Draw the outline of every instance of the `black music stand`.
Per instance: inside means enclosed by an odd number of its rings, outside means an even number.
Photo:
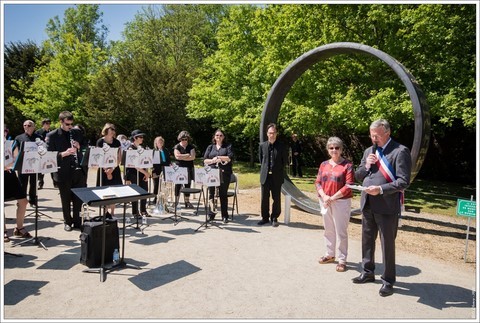
[[[135,184],[130,184],[130,185],[121,185],[97,187],[72,188],[71,191],[86,204],[93,207],[100,206],[98,207],[119,203],[124,203],[123,222],[122,247],[121,259],[118,264],[115,264],[108,267],[105,266],[106,229],[105,220],[106,217],[105,210],[103,215],[102,250],[101,263],[100,268],[92,268],[86,269],[82,272],[100,272],[100,282],[105,282],[107,272],[127,267],[137,269],[141,269],[140,267],[126,263],[124,259],[125,247],[125,235],[126,203],[138,200],[147,199],[153,196],[153,194],[149,193],[139,186]],[[104,197],[103,199],[93,192],[95,190],[99,190],[118,187],[126,187],[126,186],[130,187],[139,194],[123,196],[113,196],[108,198]]]
[[[38,184],[38,173],[37,171],[35,181],[35,196],[36,202],[34,206],[34,211],[29,214],[24,217],[26,217],[32,214],[35,214],[35,220],[34,224],[35,230],[35,235],[28,239],[24,240],[12,245],[12,247],[30,242],[31,242],[35,245],[40,246],[44,249],[47,250],[46,246],[40,240],[46,239],[50,239],[49,237],[45,238],[38,237],[38,218],[40,213],[50,218],[52,218],[43,213],[38,210],[38,188],[37,190]],[[17,161],[14,166],[14,170],[21,172],[23,163],[24,155],[24,150],[17,157]]]
[[[212,221],[209,220],[209,214],[210,206],[207,202],[207,197],[203,190],[204,189],[204,185],[202,185],[202,191],[204,204],[205,212],[205,222],[195,230],[195,232],[199,230],[200,228],[205,227],[205,229],[208,229],[210,223],[210,226],[214,226],[221,229],[224,229]],[[208,187],[206,187],[207,191],[207,195],[208,193]],[[198,211],[198,205],[197,207],[197,213]]]

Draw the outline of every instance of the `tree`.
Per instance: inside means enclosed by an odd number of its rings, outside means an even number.
[[[65,13],[65,22],[61,24],[57,16],[50,21],[47,30],[50,38],[43,44],[45,50],[49,53],[45,58],[45,63],[37,66],[28,78],[35,80],[30,83],[22,79],[15,80],[13,88],[22,93],[22,97],[9,97],[8,101],[22,111],[23,115],[34,120],[49,117],[55,120],[61,111],[68,110],[73,112],[77,122],[83,123],[86,116],[84,96],[89,86],[91,79],[107,59],[107,53],[103,48],[102,36],[96,36],[97,31],[95,27],[101,16],[98,12],[98,5],[77,5],[76,8],[68,8]]]
[[[206,128],[198,121],[188,120],[185,110],[188,98],[187,93],[204,57],[216,48],[216,43],[213,37],[220,15],[224,13],[223,6],[195,5],[163,5],[143,7],[143,12],[137,14],[132,22],[128,23],[124,32],[125,40],[114,44],[113,56],[109,63],[93,81],[86,104],[90,113],[90,123],[96,124],[114,117],[115,123],[126,133],[138,127],[152,136],[162,134],[167,140],[167,145],[174,142],[168,142],[169,138],[175,138],[179,131],[187,128],[192,133],[198,128]]]
[[[12,133],[22,133],[23,116],[19,110],[13,105],[8,102],[8,98],[13,97],[19,99],[24,95],[16,89],[14,85],[16,80],[21,80],[27,84],[31,84],[33,81],[31,74],[34,70],[39,65],[44,54],[40,48],[33,41],[29,41],[25,43],[10,43],[5,46],[4,59],[4,123],[8,125]]]

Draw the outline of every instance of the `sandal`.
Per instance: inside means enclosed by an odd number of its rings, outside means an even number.
[[[325,264],[330,263],[335,261],[335,257],[331,256],[323,256],[323,258],[322,256],[318,262],[321,264]]]
[[[346,270],[346,265],[344,264],[337,264],[336,269],[337,272],[345,272]]]
[[[16,236],[24,238],[30,238],[32,237],[28,231],[23,227],[21,228],[15,228],[13,233],[15,237]]]
[[[8,234],[5,230],[4,235],[4,243],[9,242],[10,242],[10,240],[8,236]]]

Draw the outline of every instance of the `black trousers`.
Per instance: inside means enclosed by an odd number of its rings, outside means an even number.
[[[383,256],[384,271],[381,277],[382,281],[387,284],[392,285],[396,282],[396,274],[395,241],[397,233],[399,217],[396,215],[372,213],[371,210],[367,204],[363,210],[362,227],[362,265],[364,273],[373,275],[375,270],[375,242],[379,232],[380,233],[381,245]]]
[[[132,201],[132,213],[133,215],[137,215],[139,214],[138,205],[138,201]],[[148,182],[141,179],[140,179],[138,184],[137,185],[144,189],[148,192]],[[146,205],[147,201],[146,199],[142,199],[141,201],[140,199],[140,212],[146,212]]]
[[[222,218],[228,218],[228,196],[227,194],[230,182],[230,178],[231,174],[224,175],[222,172],[222,174],[223,178],[219,187],[219,195],[221,214],[222,214]],[[214,199],[215,191],[215,187],[210,187],[208,188],[209,194],[209,199],[212,200]]]
[[[70,190],[73,188],[87,187],[87,177],[82,169],[71,169],[69,172],[69,176],[60,180],[57,184],[60,192],[60,197],[61,199],[63,216],[65,224],[71,225],[75,225],[76,227],[80,227],[81,223],[80,213],[82,205],[82,201]],[[73,205],[73,211],[72,208],[72,203]]]
[[[27,194],[27,189],[28,191],[28,198],[29,202],[33,202],[36,203],[36,191],[37,187],[36,178],[36,174],[19,174],[19,177],[22,188],[25,194]]]
[[[264,184],[261,185],[261,215],[264,220],[273,220],[278,218],[281,212],[281,191],[282,183],[276,183],[274,180],[272,175],[267,175],[267,178]],[[270,206],[269,208],[270,200],[270,194],[273,200],[272,207],[272,211],[270,216]]]
[[[299,156],[292,155],[292,172],[293,176],[297,176],[302,177],[303,175],[301,167],[301,162],[302,164],[301,157]]]

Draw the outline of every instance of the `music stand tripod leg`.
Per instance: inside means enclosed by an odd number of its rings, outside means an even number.
[[[38,246],[38,245],[42,247],[43,249],[48,250],[45,245],[40,241],[43,239],[51,239],[49,238],[42,238],[38,237],[38,211],[38,200],[37,203],[35,205],[35,235],[32,237],[12,245],[12,247],[16,247],[15,246],[24,244],[30,242],[31,240],[33,244]]]
[[[39,201],[38,196],[38,173],[35,173],[36,177],[35,175],[35,204],[34,211],[33,211],[26,215],[24,216],[27,217],[33,215],[39,214],[39,216],[44,216],[48,218],[53,219],[50,216],[40,211],[38,211],[38,205]]]

